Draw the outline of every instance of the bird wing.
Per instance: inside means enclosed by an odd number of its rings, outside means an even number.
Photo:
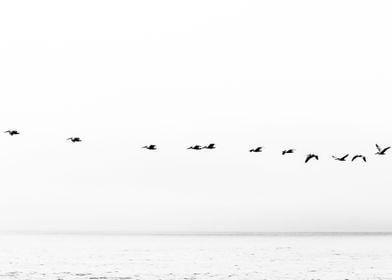
[[[353,161],[360,156],[356,155],[352,158],[352,162]]]
[[[350,154],[346,154],[346,155],[342,157],[343,160],[347,158],[349,155]]]
[[[392,147],[388,147],[384,148],[381,152],[381,153],[385,153],[387,150],[391,148]]]
[[[364,156],[362,156],[363,161],[366,162],[366,157]]]
[[[381,152],[381,149],[379,145],[377,144],[376,143],[376,147],[379,152]]]
[[[305,163],[307,163],[312,157],[313,156],[309,155],[306,157]]]

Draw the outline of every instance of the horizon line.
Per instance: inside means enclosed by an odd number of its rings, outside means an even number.
[[[75,235],[114,236],[366,236],[385,236],[392,235],[392,231],[286,231],[219,231],[139,231],[117,230],[40,230],[0,230],[0,235]]]

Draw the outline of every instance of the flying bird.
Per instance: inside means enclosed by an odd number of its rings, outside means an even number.
[[[295,151],[295,149],[287,149],[289,150],[284,150],[282,151],[282,155],[294,153]]]
[[[201,150],[204,148],[199,145],[194,145],[196,146],[192,146],[186,149],[200,150]]]
[[[344,155],[345,156],[338,158],[340,157],[332,156],[335,160],[340,161],[346,161],[346,158],[350,155],[348,154]]]
[[[208,146],[204,146],[203,149],[215,149],[216,148],[214,143],[209,144]]]
[[[249,150],[249,152],[262,152],[263,147],[259,146],[259,147]]]
[[[14,130],[7,130],[9,131],[5,131],[4,133],[8,133],[12,136],[15,135],[19,135],[20,133],[18,131]]]
[[[379,155],[385,155],[386,151],[391,148],[390,146],[382,149],[377,143],[376,146],[376,147],[378,151],[378,152],[374,154]]]
[[[145,146],[141,147],[149,150],[156,150],[156,148],[157,150],[156,145],[147,145],[149,146]]]
[[[317,159],[315,160],[319,160],[319,159],[318,155],[312,154],[308,154],[305,160],[305,164],[306,163],[313,158]]]
[[[75,143],[76,142],[82,142],[82,140],[78,137],[73,137],[66,139],[69,140]]]
[[[358,158],[362,158],[365,163],[366,161],[366,157],[362,155],[356,155],[352,158],[352,162],[353,161]]]

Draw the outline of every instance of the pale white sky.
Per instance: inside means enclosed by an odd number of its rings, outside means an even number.
[[[392,145],[391,121],[392,59],[392,3],[388,1],[95,1],[66,1],[4,1],[0,3],[0,130],[19,129],[21,136],[0,135],[0,168],[1,172],[0,203],[0,229],[63,230],[194,231],[392,231],[391,174],[392,154],[376,158],[374,144]],[[330,155],[347,153],[368,155],[368,164],[333,162]],[[212,143],[217,143],[218,150],[197,152],[184,149],[190,145]],[[303,165],[306,153],[318,153],[321,161]],[[263,154],[249,154],[248,149],[258,145],[267,147]],[[282,158],[281,149],[295,147],[298,153]],[[158,144],[159,151],[147,151],[139,148],[147,144]],[[70,136],[80,136],[85,142],[75,144],[65,141]]]

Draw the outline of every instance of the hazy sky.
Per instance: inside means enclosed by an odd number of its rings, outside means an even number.
[[[392,145],[391,121],[392,63],[392,1],[222,1],[103,1],[71,0],[66,1],[1,1],[0,6],[0,130],[19,129],[21,136],[0,135],[0,229],[171,231],[377,231],[392,230],[392,153],[384,157],[374,156],[375,144]],[[341,163],[331,160],[331,154],[342,155],[347,153],[368,155],[368,162]],[[190,145],[216,143],[216,151],[191,151],[184,149]],[[306,153],[318,153],[321,161],[303,165]],[[297,148],[297,155],[280,156],[281,148]],[[252,154],[247,151],[258,144],[267,147],[262,154]],[[149,151],[139,148],[147,144],[158,144],[159,151]],[[79,135],[85,142],[72,144],[64,139]]]

